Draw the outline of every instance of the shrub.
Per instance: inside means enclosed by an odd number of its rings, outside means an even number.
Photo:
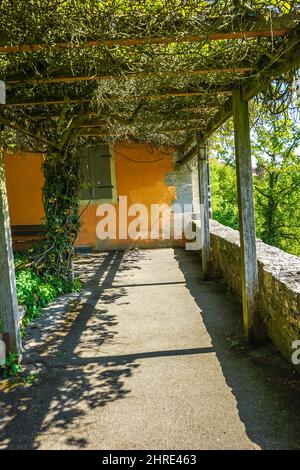
[[[26,310],[26,314],[21,325],[26,326],[35,318],[40,314],[41,309],[51,302],[53,302],[56,297],[64,293],[79,291],[81,287],[81,284],[79,280],[69,283],[61,279],[49,275],[42,278],[38,276],[30,269],[22,269],[16,272],[16,280],[18,300],[19,304],[24,306]]]
[[[23,335],[25,328],[34,318],[38,317],[43,307],[52,302],[61,294],[71,292],[77,292],[81,290],[82,284],[79,278],[72,282],[67,282],[59,278],[48,275],[41,278],[31,269],[25,267],[28,263],[26,256],[17,254],[15,257],[17,294],[19,305],[25,306],[26,313],[22,321],[21,332]],[[0,367],[5,378],[19,375],[22,366],[19,364],[16,356],[10,353],[8,356],[4,365]],[[1,319],[0,320],[0,334],[2,330]]]

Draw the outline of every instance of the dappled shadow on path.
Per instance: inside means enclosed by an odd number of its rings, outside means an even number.
[[[86,437],[78,437],[78,418],[86,415],[91,409],[102,407],[111,402],[126,397],[130,391],[124,384],[124,379],[131,376],[133,371],[138,365],[134,363],[134,358],[117,363],[110,361],[103,363],[84,361],[85,357],[99,354],[103,345],[117,340],[118,333],[116,316],[108,313],[106,305],[125,300],[127,291],[123,287],[110,289],[117,273],[129,269],[139,269],[138,264],[141,254],[130,252],[111,252],[79,259],[77,268],[81,277],[87,282],[83,291],[71,304],[67,305],[66,311],[63,315],[63,297],[58,303],[58,307],[54,304],[49,307],[53,314],[45,329],[37,327],[35,340],[28,353],[29,360],[42,368],[40,381],[30,387],[18,387],[6,393],[1,392],[0,405],[1,410],[0,427],[0,448],[13,449],[33,449],[39,447],[38,434],[63,434],[68,428],[68,438],[65,442],[65,447],[74,446],[85,449],[88,443]],[[61,318],[55,326],[55,314],[60,314]],[[69,435],[76,427],[76,438]],[[57,325],[61,326],[59,331],[52,331]]]
[[[203,320],[207,330],[211,337],[213,347],[221,366],[226,381],[235,397],[240,418],[244,424],[249,438],[263,449],[300,449],[300,379],[294,372],[291,367],[269,344],[253,349],[248,348],[244,343],[242,336],[242,311],[241,306],[223,283],[200,281],[200,257],[194,252],[187,252],[181,249],[175,249],[174,253],[180,268],[184,275],[187,287],[200,309]]]

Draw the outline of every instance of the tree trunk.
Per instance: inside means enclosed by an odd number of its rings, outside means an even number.
[[[81,183],[81,168],[79,156],[72,150],[64,153],[57,150],[47,154],[43,163],[43,169],[45,180],[43,191],[43,196],[45,215],[45,227],[46,231],[43,246],[43,251],[39,259],[38,268],[43,273],[54,275],[62,278],[67,281],[71,281],[73,277],[72,261],[74,252],[74,244],[80,228],[79,199]]]

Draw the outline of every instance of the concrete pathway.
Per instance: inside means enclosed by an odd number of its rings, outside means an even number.
[[[244,346],[240,337],[241,327],[241,307],[221,283],[201,282],[199,276],[199,259],[195,253],[168,249],[102,253],[96,256],[81,258],[77,264],[81,277],[88,281],[83,294],[65,297],[47,308],[42,315],[29,329],[26,344],[25,363],[38,373],[38,378],[32,386],[19,386],[1,392],[0,448],[51,449],[271,449],[300,448],[300,392],[299,378],[292,373],[288,366],[269,346],[251,351]]]

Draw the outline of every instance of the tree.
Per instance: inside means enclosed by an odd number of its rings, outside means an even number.
[[[222,163],[216,159],[212,159],[210,162],[211,186],[212,200],[212,207],[213,217],[221,223],[235,229],[239,228],[237,197],[237,189],[235,169],[226,163]]]
[[[257,234],[265,242],[296,254],[300,254],[299,244],[300,240],[300,212],[299,208],[300,190],[300,160],[295,151],[300,142],[300,130],[296,124],[286,112],[278,116],[268,116],[268,120],[263,123],[258,121],[256,129],[256,138],[252,147],[253,154],[256,158],[258,175],[254,177],[257,227]]]
[[[300,194],[300,159],[296,149],[300,143],[300,132],[298,115],[291,107],[283,106],[279,99],[278,106],[270,107],[267,102],[261,101],[251,103],[252,137],[252,147],[254,175],[256,226],[257,236],[267,243],[278,247],[293,254],[300,255],[300,210],[299,206]],[[213,138],[211,145],[214,154],[224,162],[218,165],[213,161],[211,166],[213,214],[215,219],[233,228],[238,228],[234,147],[232,123],[229,121]]]
[[[43,171],[45,180],[43,190],[43,199],[45,214],[45,237],[42,243],[41,247],[37,247],[37,256],[34,260],[36,270],[42,274],[53,274],[67,281],[73,281],[73,274],[72,263],[75,243],[80,227],[79,201],[82,182],[81,148],[77,139],[79,130],[78,126],[81,121],[82,117],[75,117],[72,107],[63,112],[55,126],[48,131],[49,136],[56,145],[49,143],[43,163]]]

